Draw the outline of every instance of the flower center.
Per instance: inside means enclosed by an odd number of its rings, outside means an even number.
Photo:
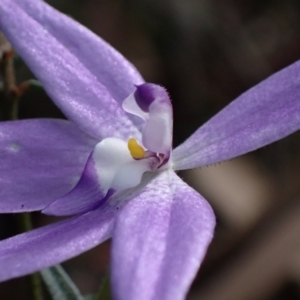
[[[92,155],[99,183],[104,195],[110,190],[119,191],[137,186],[140,183],[145,172],[154,172],[159,169],[168,168],[171,153],[172,143],[172,107],[167,93],[165,89],[154,84],[145,83],[136,87],[136,90],[124,100],[122,107],[127,113],[135,115],[144,120],[144,125],[142,129],[142,139],[138,142],[135,138],[131,137],[126,141],[113,137],[104,139],[96,145]]]
[[[138,144],[138,143],[135,138],[130,138],[128,141],[128,148],[132,157],[135,159],[140,159],[145,158],[146,152],[142,146]]]
[[[172,106],[166,90],[160,86],[153,84],[145,83],[136,87],[136,90],[123,101],[122,108],[128,113],[140,117],[144,122],[141,131],[141,140],[128,136],[124,139],[113,137],[108,137],[96,144],[86,163],[80,179],[75,187],[65,196],[55,201],[46,209],[46,213],[55,214],[59,210],[59,215],[69,215],[85,212],[95,208],[107,201],[123,201],[130,199],[140,191],[143,187],[160,173],[171,167],[172,133]],[[71,207],[65,205],[66,198],[73,199],[76,203]],[[62,207],[66,207],[62,214]],[[78,201],[79,198],[84,201]]]
[[[166,90],[160,86],[153,84],[146,83],[137,86],[135,91],[125,99],[122,105],[123,109],[128,113],[139,117],[144,121],[143,128],[140,128],[142,134],[141,141],[129,136],[127,141],[116,137],[107,137],[97,144],[89,157],[80,179],[72,191],[65,196],[67,197],[75,199],[77,204],[72,209],[66,207],[67,214],[72,214],[81,213],[102,204],[106,201],[116,201],[119,199],[132,198],[132,195],[136,193],[159,173],[171,168],[172,132],[172,106]],[[60,213],[66,197],[62,197],[53,203],[47,208],[47,212],[51,214],[59,208]],[[77,200],[79,196],[85,200],[82,202]]]

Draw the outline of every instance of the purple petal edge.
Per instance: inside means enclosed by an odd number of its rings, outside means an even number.
[[[94,209],[102,204],[107,199],[112,195],[108,192],[106,196],[101,189],[98,178],[96,173],[95,164],[91,154],[88,159],[79,181],[75,187],[69,193],[58,199],[53,202],[42,211],[42,213],[50,215],[61,216],[68,216],[72,215],[85,213],[89,211]]]

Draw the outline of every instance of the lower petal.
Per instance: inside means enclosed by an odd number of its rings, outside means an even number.
[[[208,203],[196,192],[179,179],[172,171],[164,173],[157,178],[136,198],[130,201],[121,211],[117,219],[113,237],[112,260],[112,283],[114,287],[115,299],[120,300],[126,299],[137,300],[153,300],[157,299],[164,300],[183,300],[192,281],[195,276],[212,238],[215,222],[214,215]]]
[[[113,209],[96,210],[80,216],[53,224],[18,235],[0,242],[0,281],[3,281],[28,274],[56,264],[60,263],[92,248],[111,237],[115,213]]]
[[[78,181],[83,170],[87,159],[95,144],[95,140],[86,135],[70,122],[61,120],[41,119],[37,120],[27,120],[7,122],[0,123],[0,155],[1,159],[0,168],[0,213],[30,211],[38,210],[42,209],[58,198],[70,191]]]

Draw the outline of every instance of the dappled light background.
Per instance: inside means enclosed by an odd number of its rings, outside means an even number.
[[[161,84],[168,89],[174,106],[174,146],[180,144],[203,123],[243,92],[270,75],[300,58],[300,2],[295,0],[249,0],[245,1],[231,0],[84,0],[48,0],[52,5],[79,21],[104,38],[136,65],[147,81]],[[296,133],[285,139],[247,155],[213,166],[209,166],[180,173],[181,177],[207,198],[213,207],[217,216],[217,226],[215,236],[202,267],[193,284],[187,300],[269,300],[300,299],[300,133]],[[88,294],[96,292],[109,264],[109,242],[63,264],[83,293]],[[64,117],[41,90],[31,89],[25,93],[20,102],[20,118]],[[0,299],[26,299],[26,279],[22,278],[0,284]],[[5,238],[17,232],[16,217],[5,215],[0,217],[0,237]],[[15,59],[18,83],[33,77],[19,58]],[[37,227],[55,220],[35,213],[33,223]]]

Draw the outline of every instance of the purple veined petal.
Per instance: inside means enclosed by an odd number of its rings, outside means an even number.
[[[51,98],[66,115],[71,120],[78,124],[84,131],[98,139],[113,136],[126,139],[133,135],[139,137],[139,132],[118,103],[122,97],[126,97],[134,88],[133,83],[142,81],[138,74],[126,60],[103,41],[73,20],[55,10],[42,1],[36,0],[2,0],[0,8],[0,28],[40,81]],[[114,97],[118,98],[117,102]]]
[[[88,157],[97,142],[85,134],[69,121],[49,119],[35,119],[31,120],[0,122],[0,156],[1,160],[0,167],[0,213],[6,213],[38,210],[42,209],[58,198],[70,191],[78,181],[83,170]]]
[[[130,299],[135,300],[153,300],[157,299],[164,300],[183,300],[192,281],[195,276],[212,238],[215,224],[215,217],[209,204],[195,191],[189,187],[171,171],[166,171],[157,178],[136,198],[128,202],[117,217],[113,235],[112,256],[112,283],[114,287],[113,292],[116,300]]]
[[[153,152],[169,155],[172,145],[173,123],[173,115],[171,102],[166,90],[162,87],[158,85],[149,83],[145,83],[137,86],[135,91],[124,100],[123,105],[124,110],[129,113],[137,116],[146,121],[143,130],[142,140],[145,147]]]
[[[21,234],[0,242],[0,281],[4,281],[16,277],[23,276],[69,259],[96,246],[107,239],[110,238],[114,222],[115,210],[111,207],[105,210],[95,210],[83,215],[62,221]]]
[[[173,151],[173,156],[174,168],[178,170],[198,167],[226,160],[249,152],[283,138],[296,131],[300,128],[300,61],[299,61],[278,72],[243,94],[231,103],[199,129],[186,141]]]

